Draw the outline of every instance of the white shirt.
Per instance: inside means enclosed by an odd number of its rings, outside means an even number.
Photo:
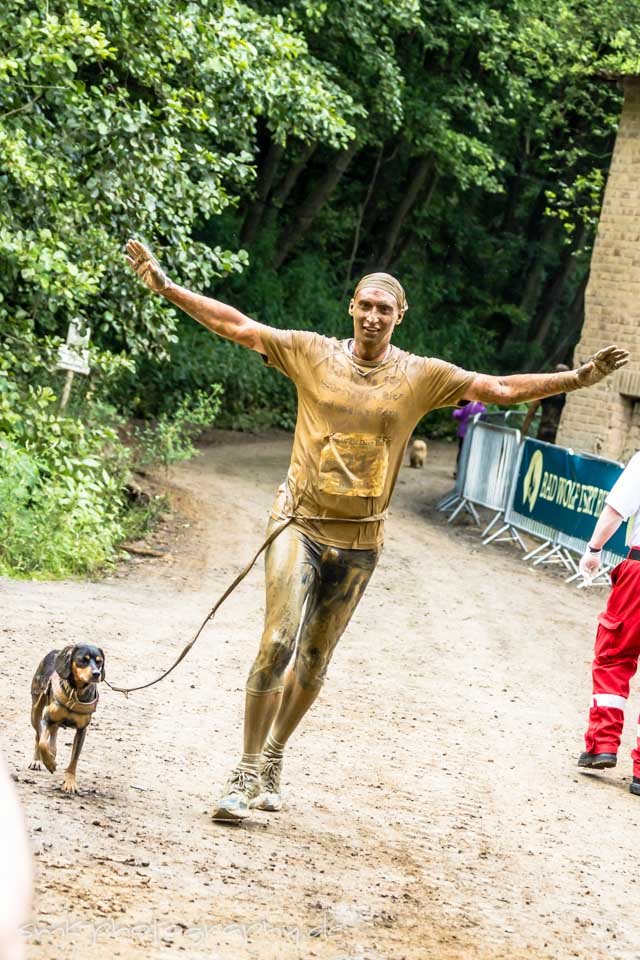
[[[635,515],[631,537],[628,543],[633,546],[640,546],[640,452],[633,456],[616,482],[607,497],[605,502],[626,520]]]

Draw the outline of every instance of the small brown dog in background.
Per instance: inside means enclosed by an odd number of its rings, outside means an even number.
[[[409,453],[410,459],[410,466],[413,468],[422,468],[427,458],[427,445],[423,440],[415,439],[411,445]]]
[[[53,650],[45,656],[36,669],[31,686],[32,704],[31,721],[35,731],[35,754],[29,769],[39,770],[41,761],[52,774],[56,769],[56,740],[59,726],[75,728],[71,759],[65,773],[62,791],[72,794],[77,793],[76,768],[88,727],[98,702],[97,683],[105,678],[104,654],[101,648],[87,644],[67,645],[61,651]]]

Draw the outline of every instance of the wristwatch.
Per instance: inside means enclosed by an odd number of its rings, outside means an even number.
[[[596,548],[589,544],[588,549],[590,553],[595,554],[601,552],[602,548]]]

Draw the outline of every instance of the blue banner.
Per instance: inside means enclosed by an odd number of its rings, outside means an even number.
[[[574,454],[567,449],[527,438],[524,442],[513,506],[516,512],[569,536],[588,541],[605,504],[605,499],[622,471],[621,467],[611,462]],[[625,543],[628,524],[623,524],[607,544],[606,549],[623,556],[627,550]]]

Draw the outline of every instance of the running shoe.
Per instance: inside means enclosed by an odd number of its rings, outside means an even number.
[[[282,758],[278,759],[267,756],[262,759],[260,769],[261,791],[257,797],[251,801],[251,808],[274,812],[280,811],[282,805],[282,797],[280,791],[280,782],[282,770]]]
[[[239,821],[247,818],[250,814],[250,809],[255,799],[261,792],[261,782],[259,773],[236,768],[232,773],[224,788],[224,793],[219,801],[216,809],[212,816],[213,821]]]

